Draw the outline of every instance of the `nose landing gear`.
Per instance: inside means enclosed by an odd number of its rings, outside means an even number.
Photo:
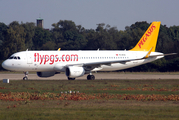
[[[25,77],[23,77],[23,80],[28,80],[28,71],[26,71],[25,73],[24,71]]]

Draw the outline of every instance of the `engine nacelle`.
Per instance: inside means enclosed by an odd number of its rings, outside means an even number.
[[[83,67],[71,66],[70,66],[66,68],[66,72],[65,72],[67,77],[72,78],[80,77],[84,75],[85,73],[85,71]]]
[[[44,71],[46,72],[37,72],[37,75],[40,77],[49,77],[54,76],[56,72],[52,71],[53,72],[49,71],[51,72],[48,71]]]

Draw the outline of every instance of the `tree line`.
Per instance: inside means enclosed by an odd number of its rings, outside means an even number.
[[[16,52],[23,51],[27,49],[32,50],[57,50],[59,47],[63,50],[98,50],[96,49],[105,50],[128,50],[133,48],[137,43],[147,29],[151,23],[147,23],[146,21],[133,23],[131,26],[126,26],[124,30],[118,30],[117,27],[112,27],[103,23],[97,24],[96,29],[86,29],[80,25],[76,25],[73,21],[67,20],[60,20],[59,22],[51,24],[53,28],[51,30],[47,30],[40,27],[35,26],[35,23],[31,22],[24,23],[20,23],[16,21],[11,22],[9,25],[3,24],[5,23],[0,23],[0,63],[7,58],[12,54]],[[156,51],[164,53],[179,53],[179,26],[174,26],[168,27],[165,25],[161,25],[157,42]],[[168,56],[157,61],[140,66],[133,68],[127,69],[127,71],[158,71],[162,72],[169,71],[179,71],[179,55],[172,56]],[[3,69],[1,66],[0,68],[2,71]]]

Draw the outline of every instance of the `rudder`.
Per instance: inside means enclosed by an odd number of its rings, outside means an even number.
[[[152,22],[152,23],[142,37],[133,49],[129,50],[132,51],[149,51],[152,47],[152,51],[150,52],[155,52],[156,45],[158,37],[158,36],[160,25],[161,22],[155,21],[156,22]]]

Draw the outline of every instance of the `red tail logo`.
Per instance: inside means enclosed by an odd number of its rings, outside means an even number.
[[[138,45],[140,49],[143,44],[144,46],[144,44],[148,39],[149,38],[156,27],[156,25],[155,27],[153,23],[151,26],[152,27],[148,29],[148,30],[142,39],[138,44]]]

